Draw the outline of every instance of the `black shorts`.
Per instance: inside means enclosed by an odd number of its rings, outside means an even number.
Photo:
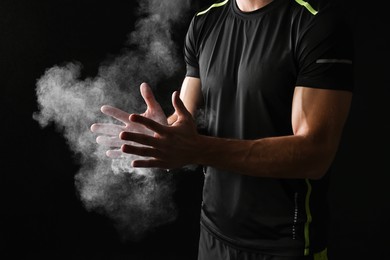
[[[198,252],[198,260],[328,260],[327,255],[327,249],[313,255],[305,256],[279,256],[263,254],[262,253],[246,251],[232,247],[215,237],[201,224],[200,233],[199,247]]]

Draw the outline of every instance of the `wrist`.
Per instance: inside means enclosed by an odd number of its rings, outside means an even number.
[[[194,163],[200,165],[205,165],[209,164],[207,158],[212,155],[210,155],[210,151],[211,139],[209,136],[198,134],[196,138],[194,140]]]

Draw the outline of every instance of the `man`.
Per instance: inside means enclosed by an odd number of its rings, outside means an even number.
[[[137,155],[142,157],[131,162],[133,167],[179,168],[189,164],[198,164],[204,166],[205,178],[201,216],[201,230],[198,260],[239,259],[327,259],[327,210],[326,191],[332,162],[336,154],[345,122],[348,116],[352,95],[352,48],[341,10],[328,1],[316,0],[227,0],[214,4],[194,16],[187,32],[185,44],[185,59],[187,66],[187,73],[180,90],[173,93],[172,101],[175,111],[167,120],[147,84],[141,84],[141,92],[148,106],[147,111],[143,115],[129,114],[105,105],[101,111],[125,122],[127,126],[116,131],[124,143],[121,148],[122,152]],[[207,121],[206,134],[199,134],[194,119],[198,109],[204,109]],[[94,124],[91,131],[104,134],[109,132],[110,126]],[[143,134],[140,130],[143,126],[150,132]],[[137,125],[138,130],[130,130]]]

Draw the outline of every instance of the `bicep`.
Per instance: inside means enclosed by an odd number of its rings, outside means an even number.
[[[203,98],[201,90],[201,82],[199,78],[191,77],[187,76],[183,81],[180,91],[180,97],[188,111],[194,116],[195,116],[196,111],[200,105],[203,101]]]
[[[295,88],[292,109],[292,124],[294,135],[304,136],[315,145],[332,155],[336,152],[345,122],[348,116],[352,97],[352,93],[349,91],[309,88],[299,86]]]

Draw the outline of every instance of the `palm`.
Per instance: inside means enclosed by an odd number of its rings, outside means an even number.
[[[123,124],[100,123],[96,123],[91,126],[91,131],[100,135],[95,140],[100,144],[109,147],[112,149],[107,151],[107,155],[111,157],[117,157],[123,154],[122,153],[119,148],[124,144],[130,143],[119,139],[119,135],[122,131],[141,133],[149,135],[153,135],[153,132],[144,126],[130,121],[129,118],[130,114],[120,109],[107,105],[101,107],[101,112],[121,122]],[[141,115],[159,123],[163,125],[167,125],[167,120],[166,116],[158,102],[156,101],[150,88],[147,84],[143,83],[140,88],[142,97],[144,98],[147,108],[145,112]]]

